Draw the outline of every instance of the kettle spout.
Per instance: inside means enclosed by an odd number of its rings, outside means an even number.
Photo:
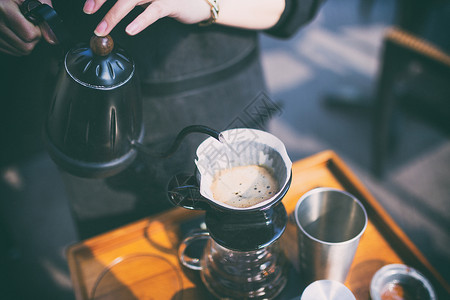
[[[154,157],[164,158],[168,157],[174,153],[179,147],[181,143],[185,136],[192,133],[201,133],[206,134],[216,139],[220,142],[224,142],[224,137],[221,133],[209,127],[202,125],[192,125],[184,128],[179,132],[170,148],[166,152],[160,153],[156,153],[144,145],[135,140],[131,141],[131,145],[137,149],[137,150]]]

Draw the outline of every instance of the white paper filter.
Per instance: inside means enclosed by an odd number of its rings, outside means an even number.
[[[200,193],[207,198],[221,206],[237,210],[248,210],[263,206],[277,198],[288,182],[291,174],[292,163],[286,151],[284,144],[276,137],[269,133],[260,130],[244,128],[225,130],[221,133],[223,137],[222,143],[211,137],[202,142],[197,149],[197,158],[195,162],[199,171]],[[263,166],[272,170],[273,174],[278,181],[279,188],[277,193],[269,199],[249,207],[243,208],[239,208],[220,202],[214,200],[211,188],[214,176],[218,171],[238,166],[246,166],[249,165],[258,165]]]

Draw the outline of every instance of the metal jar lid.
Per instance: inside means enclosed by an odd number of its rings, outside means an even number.
[[[77,82],[85,87],[102,90],[107,90],[114,89],[128,82],[133,77],[135,70],[135,64],[129,55],[122,49],[118,47],[114,47],[114,43],[110,35],[103,37],[92,36],[89,46],[83,45],[77,48],[72,48],[66,55],[64,62],[67,73]]]

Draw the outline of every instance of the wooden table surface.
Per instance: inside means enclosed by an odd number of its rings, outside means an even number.
[[[95,299],[210,299],[211,297],[204,288],[196,272],[181,267],[177,255],[177,249],[187,230],[195,228],[202,220],[203,212],[187,210],[183,208],[175,208],[167,212],[147,218],[115,230],[76,244],[68,248],[67,257],[76,298],[80,300]],[[371,278],[378,269],[387,264],[396,263],[403,263],[418,269],[431,281],[441,299],[447,299],[450,291],[449,285],[429,263],[421,253],[340,158],[333,151],[325,151],[294,163],[292,184],[283,202],[290,217],[286,230],[281,239],[286,254],[292,264],[291,273],[295,274],[289,277],[288,289],[276,299],[290,299],[301,294],[302,286],[296,276],[298,247],[295,222],[292,216],[297,200],[306,192],[317,187],[332,187],[346,190],[356,196],[364,205],[368,213],[369,221],[366,231],[362,237],[345,285],[350,288],[358,300],[370,300],[369,291]]]

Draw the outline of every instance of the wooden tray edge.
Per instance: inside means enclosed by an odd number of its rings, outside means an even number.
[[[376,227],[381,226],[380,230],[383,230],[383,235],[388,236],[388,241],[396,251],[398,251],[407,264],[410,263],[428,278],[429,278],[435,288],[440,287],[440,290],[436,290],[437,294],[441,294],[441,298],[445,295],[450,294],[450,286],[441,275],[431,264],[417,247],[375,198],[371,194],[356,175],[334,151],[328,150],[317,154],[319,157],[328,158],[326,161],[327,166],[332,173],[335,174],[336,178],[343,181],[342,183],[345,189],[359,199],[365,201],[369,206],[368,212],[372,221],[376,222]]]

